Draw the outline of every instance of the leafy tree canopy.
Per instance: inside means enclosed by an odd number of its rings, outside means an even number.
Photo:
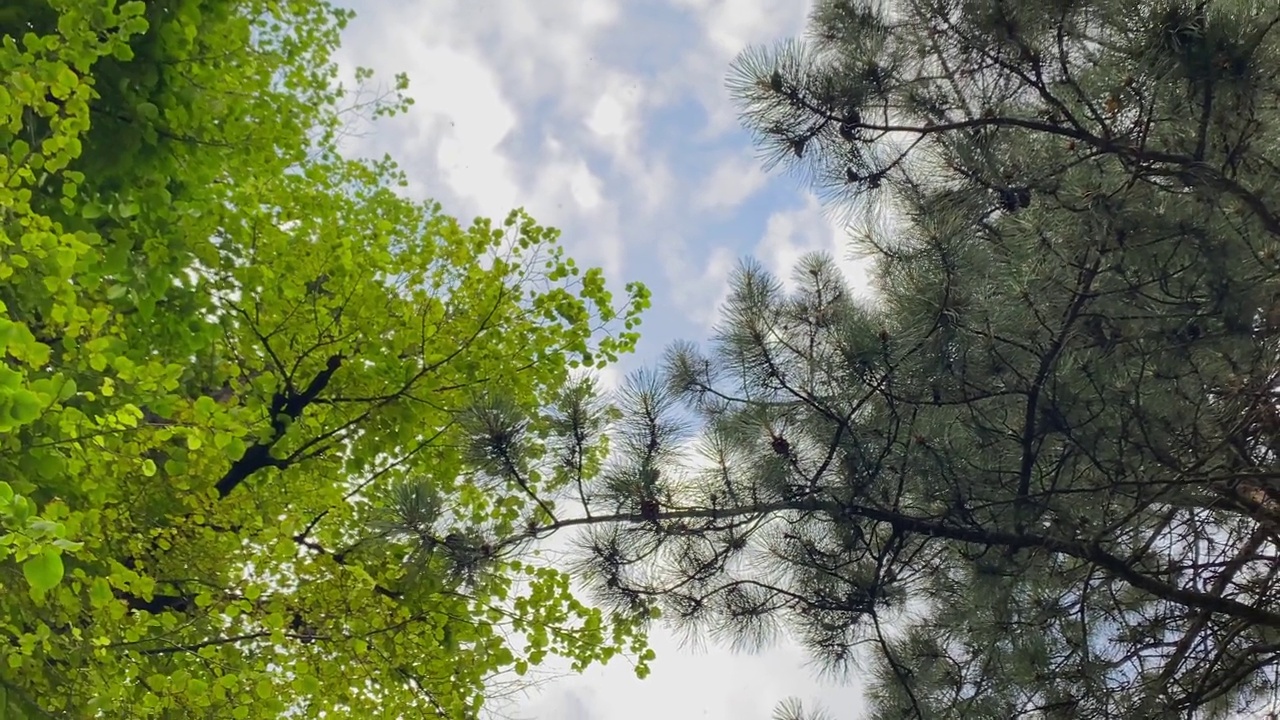
[[[678,344],[661,371],[637,376],[622,390],[616,464],[588,489],[584,569],[618,610],[661,604],[666,617],[694,633],[719,635],[753,648],[786,631],[805,644],[825,667],[843,673],[866,659],[871,718],[1215,718],[1276,709],[1280,670],[1280,485],[1277,480],[1280,260],[1279,124],[1280,13],[1273,2],[1115,0],[822,0],[816,5],[808,39],[743,53],[730,85],[769,160],[798,170],[835,202],[854,201],[863,230],[858,249],[876,258],[876,302],[857,304],[831,260],[813,256],[796,267],[790,288],[751,262],[740,269],[714,339],[706,348]],[[788,703],[778,717],[800,717],[800,706]],[[688,440],[703,457],[689,464]]]
[[[0,711],[8,717],[216,718],[474,716],[487,679],[560,654],[579,668],[626,651],[648,658],[635,616],[605,615],[573,599],[566,574],[502,549],[465,541],[480,529],[503,537],[552,510],[532,497],[568,481],[565,472],[527,473],[517,485],[496,480],[470,450],[480,408],[495,394],[531,418],[522,463],[549,457],[546,438],[580,382],[573,371],[602,366],[633,348],[647,290],[634,284],[617,303],[597,269],[580,271],[557,244],[557,233],[517,211],[499,223],[460,224],[434,204],[411,202],[396,192],[405,183],[393,162],[344,160],[336,146],[353,114],[380,116],[405,110],[403,77],[389,97],[356,102],[338,85],[330,55],[350,14],[317,0],[15,0],[0,7],[0,476]],[[603,445],[577,445],[578,469],[594,467]]]

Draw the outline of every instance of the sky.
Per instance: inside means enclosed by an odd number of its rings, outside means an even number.
[[[655,362],[670,341],[706,339],[726,292],[728,276],[740,258],[750,255],[784,278],[803,254],[823,250],[840,260],[854,293],[866,293],[865,269],[848,259],[845,227],[797,178],[778,171],[766,174],[748,135],[741,129],[724,83],[732,59],[748,45],[767,44],[803,33],[810,0],[344,0],[358,14],[345,33],[338,61],[348,74],[357,66],[370,67],[388,84],[396,72],[407,72],[415,105],[407,115],[379,122],[350,143],[348,150],[368,157],[390,153],[409,175],[411,196],[435,199],[458,218],[500,217],[521,206],[541,223],[562,229],[562,242],[579,264],[602,267],[618,293],[626,281],[642,280],[653,292],[653,308],[645,315],[639,349],[604,380]],[[658,655],[651,677],[641,682],[623,662],[545,682],[505,710],[508,715],[535,720],[637,720],[664,717],[704,720],[766,720],[779,700],[789,696],[821,703],[837,718],[857,718],[857,678],[821,681],[797,648],[786,645],[752,656],[717,647],[689,648],[659,628],[650,640]]]

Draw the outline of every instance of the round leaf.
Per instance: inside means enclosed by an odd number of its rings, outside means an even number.
[[[42,552],[27,559],[23,564],[23,573],[32,589],[41,592],[45,592],[57,586],[63,577],[64,567],[60,552],[51,548],[46,548]]]

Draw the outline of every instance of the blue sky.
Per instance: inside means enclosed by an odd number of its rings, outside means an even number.
[[[819,249],[846,258],[846,231],[793,176],[764,173],[748,136],[740,128],[723,83],[732,58],[747,45],[769,43],[802,33],[810,2],[789,0],[345,0],[359,14],[346,33],[339,59],[344,68],[371,67],[387,82],[395,72],[408,72],[416,104],[408,115],[380,122],[351,146],[360,155],[392,154],[408,172],[414,197],[436,199],[459,218],[502,216],[521,205],[542,223],[561,228],[566,247],[580,263],[602,266],[619,291],[626,280],[641,280],[653,290],[654,306],[645,319],[639,352],[617,368],[620,373],[653,362],[673,339],[705,339],[724,295],[728,275],[739,258],[750,254],[784,277],[802,254]],[[566,720],[637,720],[658,717],[748,720],[768,718],[776,701],[789,695],[822,701],[838,717],[856,717],[857,687],[818,683],[798,650],[788,646],[748,657],[711,645],[701,650],[686,648],[661,631],[652,639],[659,656],[652,677],[641,682],[622,664],[547,682],[505,709],[513,717]],[[843,262],[854,291],[865,291],[865,276],[859,264]]]

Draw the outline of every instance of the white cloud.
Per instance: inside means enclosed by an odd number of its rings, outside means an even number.
[[[608,153],[614,170],[639,196],[641,209],[647,213],[654,211],[667,202],[671,185],[671,172],[664,158],[641,147],[640,131],[647,112],[655,108],[654,97],[646,89],[646,83],[632,75],[618,72],[602,73],[595,84],[599,88],[589,106],[581,113],[584,125],[595,141],[593,145]]]
[[[714,48],[722,55],[733,56],[750,44],[771,41],[781,36],[796,35],[808,13],[810,3],[785,0],[671,0],[674,5],[690,10],[695,14],[702,29]]]
[[[434,69],[424,76],[422,95],[445,100],[434,104],[432,112],[449,118],[450,124],[437,149],[438,166],[445,182],[456,195],[472,199],[479,207],[480,215],[500,216],[517,204],[518,192],[510,159],[499,148],[516,123],[516,112],[503,100],[500,82],[493,71],[476,58],[446,49],[427,50],[428,59],[434,63]]]
[[[637,208],[648,215],[655,214],[672,200],[672,191],[677,181],[671,167],[660,157],[648,158],[640,153],[625,157],[619,164],[619,171],[632,180],[634,192],[639,196],[640,204]]]
[[[630,667],[621,661],[590,669],[583,675],[547,687],[525,707],[523,716],[539,720],[557,720],[586,705],[591,720],[642,720],[655,717],[698,718],[706,720],[766,720],[779,700],[796,695],[808,704],[817,698],[840,718],[857,717],[856,709],[861,706],[861,689],[856,683],[841,685],[815,680],[813,672],[807,667],[803,651],[789,642],[770,652],[752,655],[736,653],[717,647],[700,652],[684,646],[665,633],[656,636],[652,644],[659,659],[653,664],[653,674],[643,681],[636,681]]]
[[[599,178],[595,176],[583,161],[579,160],[574,166],[569,181],[570,193],[579,206],[585,210],[589,211],[600,205],[602,199],[601,190],[601,184]]]
[[[804,4],[783,0],[721,0],[715,3],[707,4],[703,12],[704,24],[708,36],[718,50],[727,55],[735,55],[748,45],[772,40],[777,37],[780,30],[803,19],[806,8]]]
[[[769,217],[764,233],[755,251],[756,257],[789,289],[793,287],[792,270],[800,258],[809,253],[817,251],[831,252],[833,248],[830,225],[824,219],[815,197],[809,195],[804,206],[798,209],[778,211]]]
[[[617,278],[622,274],[625,249],[619,227],[619,213],[617,204],[606,199],[603,182],[576,150],[552,138],[548,138],[536,167],[526,169],[527,177],[518,204],[526,208],[541,224],[573,229],[568,238],[562,238],[578,262],[601,266],[609,277]]]
[[[374,67],[383,79],[398,71],[409,71],[411,78],[410,94],[418,101],[408,115],[376,124],[353,142],[356,151],[376,155],[389,150],[410,172],[416,191],[423,183],[423,171],[428,169],[442,187],[426,185],[428,194],[439,197],[442,189],[468,204],[467,212],[501,217],[514,206],[520,193],[511,159],[502,145],[521,120],[519,112],[507,99],[500,75],[477,48],[422,41],[423,25],[410,21],[377,25],[378,43],[354,42],[348,37],[339,58],[346,71],[357,65]],[[409,165],[430,157],[430,168]],[[386,139],[393,134],[398,141],[392,149],[387,147]]]
[[[445,0],[415,13],[385,0],[371,0],[360,7],[360,16],[345,37],[339,60],[348,71],[355,65],[372,66],[384,77],[403,70],[410,75],[410,93],[417,102],[408,114],[377,125],[378,134],[355,141],[357,153],[377,156],[389,150],[409,173],[411,193],[441,200],[449,213],[465,218],[477,215],[502,218],[512,207],[525,206],[540,222],[564,228],[578,222],[592,226],[593,240],[581,247],[575,241],[582,234],[566,231],[565,243],[577,258],[603,265],[615,278],[620,271],[623,252],[616,231],[616,209],[606,197],[602,180],[585,164],[580,142],[531,147],[525,132],[540,92],[584,100],[591,94],[571,85],[573,78],[583,78],[581,55],[586,53],[595,34],[616,16],[616,7],[607,2],[594,3],[588,12],[578,12],[564,3],[481,2],[467,3]]]
[[[592,371],[601,392],[610,392],[620,387],[623,379],[623,371],[616,365],[611,365],[601,369],[596,369]]]
[[[608,141],[625,143],[631,134],[634,123],[634,108],[629,108],[627,102],[615,92],[607,91],[598,97],[586,120],[587,127],[597,136]]]
[[[683,314],[684,320],[694,325],[704,334],[710,330],[718,317],[720,308],[728,296],[728,279],[739,258],[737,252],[725,246],[714,247],[701,267],[691,262],[689,256],[690,250],[682,239],[677,236],[669,236],[659,246],[659,253],[665,276],[669,301]]]
[[[619,203],[633,198],[632,206],[653,213],[669,198],[670,173],[663,158],[648,156],[639,149],[646,98],[644,78],[595,60],[594,49],[601,34],[618,20],[620,3],[602,0],[593,3],[441,0],[419,10],[407,9],[387,0],[366,0],[351,31],[344,37],[343,66],[370,65],[384,75],[406,70],[416,104],[406,116],[379,125],[379,137],[393,133],[410,144],[386,148],[385,141],[369,143],[359,150],[373,156],[389,150],[406,165],[413,193],[441,199],[449,213],[500,217],[513,207],[524,206],[541,222],[562,228],[566,246],[579,260],[601,265],[615,278],[623,272],[624,249],[619,231]],[[607,189],[598,169],[587,165],[585,152],[604,150],[616,178]]]
[[[767,179],[757,160],[743,154],[728,157],[719,162],[698,190],[697,202],[703,208],[717,210],[730,210],[735,208],[763,187]]]
[[[850,239],[851,227],[838,219],[843,215],[824,208],[813,193],[804,193],[805,204],[798,208],[775,212],[768,219],[764,233],[753,254],[790,290],[794,287],[792,275],[797,262],[806,255],[815,252],[823,252],[832,257],[840,268],[851,291],[857,296],[866,297],[870,290],[870,264],[868,260],[853,257],[855,246]]]
[[[523,195],[521,204],[528,206],[544,222],[559,223],[569,221],[574,214],[591,218],[608,207],[604,200],[602,180],[596,175],[577,151],[550,139],[537,167],[526,169],[528,174],[526,185],[530,190]]]
[[[704,38],[704,43],[689,48],[678,63],[674,63],[663,76],[661,85],[665,93],[675,95],[686,94],[698,99],[706,115],[706,121],[699,134],[705,139],[715,138],[738,128],[737,113],[725,88],[725,82],[731,61],[749,45],[770,44],[781,38],[796,36],[801,33],[811,5],[810,1],[795,2],[790,0],[670,0],[673,4],[692,12]]]
[[[485,45],[505,55],[502,65],[520,74],[519,89],[525,93],[537,94],[554,93],[558,89],[584,86],[595,69],[592,48],[593,38],[619,18],[619,3],[609,0],[596,0],[590,3],[552,2],[527,2],[515,0],[481,2],[463,0],[454,3],[458,13],[467,18],[467,23],[498,36]]]

